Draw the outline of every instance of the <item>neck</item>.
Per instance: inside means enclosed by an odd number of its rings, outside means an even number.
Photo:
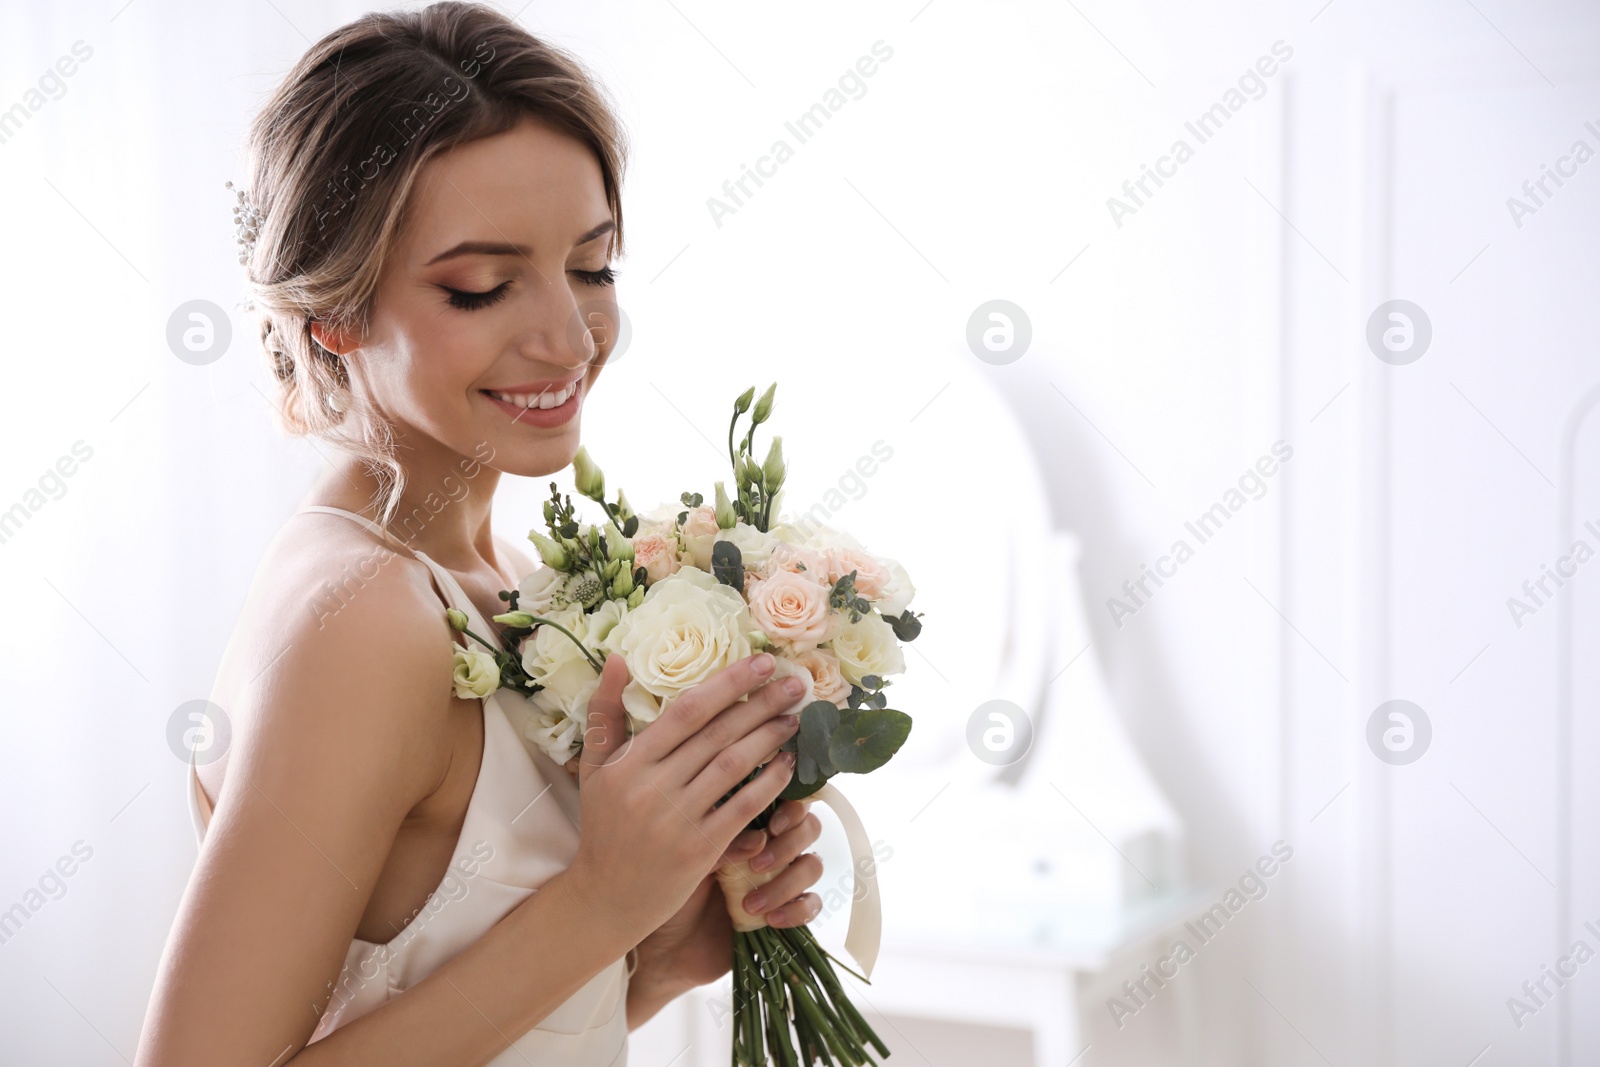
[[[466,572],[482,562],[498,571],[491,530],[492,500],[501,473],[481,462],[481,454],[463,455],[434,442],[427,448],[402,448],[400,454],[406,477],[397,507],[386,525],[391,534],[411,548],[421,550],[447,568]],[[380,482],[361,461],[340,452],[330,456],[332,469],[317,481],[303,503],[332,505],[381,522]]]

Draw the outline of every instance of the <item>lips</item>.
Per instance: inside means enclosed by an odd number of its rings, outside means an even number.
[[[531,426],[553,427],[561,425],[575,416],[581,402],[582,377],[563,384],[547,384],[542,391],[532,391],[526,386],[519,386],[514,390],[479,390],[490,403],[510,417],[511,421]]]

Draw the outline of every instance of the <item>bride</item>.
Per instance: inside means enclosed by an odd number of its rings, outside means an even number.
[[[369,1063],[606,1067],[627,1062],[627,1034],[680,994],[729,971],[732,932],[714,867],[753,856],[756,870],[782,872],[740,902],[775,926],[800,926],[819,915],[818,821],[804,802],[784,801],[766,831],[741,832],[790,779],[791,694],[764,653],[731,665],[673,703],[651,729],[629,739],[619,698],[628,672],[616,655],[606,661],[575,775],[525,740],[525,698],[503,689],[481,700],[452,687],[452,607],[488,636],[501,591],[535,568],[529,557],[491,533],[491,500],[501,473],[541,478],[570,465],[579,445],[580,413],[611,351],[616,310],[611,259],[622,247],[620,128],[581,64],[486,6],[440,2],[421,11],[364,16],[314,44],[268,101],[250,131],[252,185],[240,197],[241,246],[288,429],[336,444],[328,470],[269,547],[218,672],[212,698],[231,728],[231,743],[215,758],[196,757],[188,788],[201,849],[162,959],[136,1058],[141,1067]],[[770,759],[772,765],[719,807],[728,791]]]

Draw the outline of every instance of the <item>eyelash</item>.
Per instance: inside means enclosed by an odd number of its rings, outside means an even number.
[[[451,306],[461,310],[475,310],[495,304],[505,297],[509,281],[490,290],[481,292],[457,290],[447,286],[440,286],[449,294],[448,301]],[[575,270],[571,272],[581,278],[589,285],[614,285],[616,276],[612,266],[608,265],[596,271]]]

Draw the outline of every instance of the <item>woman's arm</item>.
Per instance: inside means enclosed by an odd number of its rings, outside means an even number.
[[[307,1048],[403,818],[444,778],[448,714],[480,714],[475,703],[451,699],[451,633],[419,563],[393,556],[334,613],[308,612],[306,591],[320,588],[319,576],[290,564],[279,570],[253,613],[253,633],[272,633],[262,666],[280,649],[282,657],[237,699],[251,706],[228,708],[236,727],[225,783],[163,956],[137,1057],[140,1067],[365,1063],[403,1065],[482,1064],[543,1018],[639,938],[638,926],[598,913],[598,895],[571,891],[565,873],[552,879],[474,944],[420,984]]]

